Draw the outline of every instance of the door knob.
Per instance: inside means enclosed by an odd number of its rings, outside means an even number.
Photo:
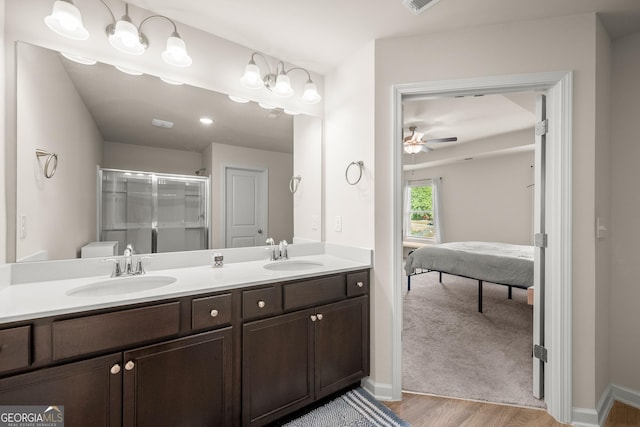
[[[135,367],[135,363],[134,362],[130,360],[125,365],[125,370],[130,371]]]
[[[266,305],[265,301],[261,300],[257,302],[257,304],[259,308],[264,308]]]
[[[111,368],[110,370],[111,374],[118,374],[121,370],[121,368],[119,364],[114,364]]]
[[[317,319],[320,320],[324,319],[323,318],[323,315],[320,313],[317,314]]]
[[[263,230],[262,229],[258,229],[257,232],[258,234],[262,234],[263,232]]]
[[[214,309],[212,311],[211,309],[210,316],[213,318],[217,317],[219,313],[218,314],[218,310]]]
[[[360,281],[358,282],[357,283],[357,287],[362,288],[364,285],[364,283]]]
[[[310,318],[312,322],[315,322],[317,320],[317,316],[315,315],[311,315]]]

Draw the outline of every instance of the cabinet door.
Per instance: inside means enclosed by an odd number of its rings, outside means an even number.
[[[94,426],[115,427],[121,425],[122,380],[121,367],[121,354],[116,354],[77,362],[10,377],[0,380],[0,405],[64,406],[64,426],[69,427],[79,427]]]
[[[316,308],[315,337],[316,364],[315,381],[315,391],[317,399],[332,393],[352,384],[368,375],[369,371],[369,300],[367,296],[357,298],[323,306]]]
[[[314,398],[313,393],[313,323],[311,319],[314,310],[305,310],[244,324],[243,326],[242,383],[242,411],[243,425],[263,425],[304,406],[312,402]]]
[[[223,329],[187,337],[130,351],[124,353],[123,420],[124,426],[170,426],[175,427],[222,426],[231,424],[232,406],[232,328]]]

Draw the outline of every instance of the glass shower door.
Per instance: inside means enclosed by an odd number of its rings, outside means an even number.
[[[122,254],[128,243],[132,244],[138,253],[150,253],[152,249],[152,214],[153,210],[152,177],[148,174],[120,171],[102,171],[101,181],[102,187],[101,196],[102,207],[101,211],[102,217],[100,235],[100,241],[118,241],[118,254]]]
[[[118,241],[118,254],[122,254],[128,244],[132,244],[136,253],[151,253],[206,249],[209,245],[209,178],[103,169],[99,171],[100,193],[99,241]]]

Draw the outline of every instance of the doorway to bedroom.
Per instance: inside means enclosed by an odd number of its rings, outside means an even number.
[[[540,89],[497,93],[470,93],[454,96],[412,95],[402,97],[403,261],[411,251],[409,271],[414,274],[402,282],[402,389],[407,391],[476,400],[544,408],[544,401],[534,396],[534,366],[532,355],[534,329],[533,306],[529,304],[527,288],[533,285],[534,267],[534,224],[536,217],[534,204],[536,169],[540,173],[540,159],[536,163],[535,125],[538,120]],[[522,257],[515,265],[503,256]],[[469,251],[474,255],[468,258],[465,251]]]

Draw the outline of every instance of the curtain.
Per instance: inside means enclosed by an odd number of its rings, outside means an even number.
[[[432,186],[433,208],[435,219],[435,243],[438,244],[444,242],[444,230],[443,223],[444,218],[442,206],[442,198],[441,196],[442,192],[442,188],[441,177],[437,177],[432,179]]]

